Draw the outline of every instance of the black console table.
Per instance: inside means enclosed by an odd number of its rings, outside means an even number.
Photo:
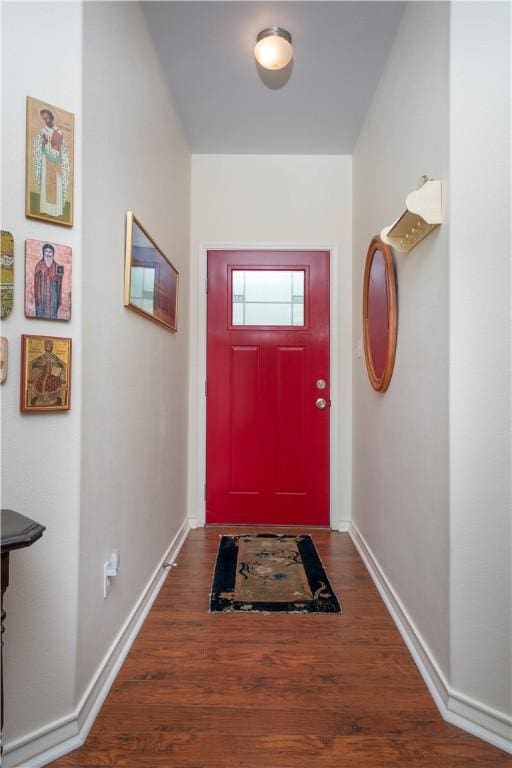
[[[3,683],[3,634],[5,630],[4,622],[6,614],[3,607],[4,594],[9,584],[9,556],[11,551],[30,546],[42,536],[45,527],[30,519],[12,510],[2,508],[1,513],[1,612],[0,649],[0,730],[3,730],[4,710]]]

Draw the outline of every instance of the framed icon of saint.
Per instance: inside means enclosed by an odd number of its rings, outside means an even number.
[[[9,232],[5,230],[0,230],[0,258],[1,262],[0,267],[0,288],[1,310],[0,316],[3,320],[10,314],[13,308],[14,296],[14,242],[13,235]]]
[[[71,320],[72,273],[72,251],[71,247],[47,241],[28,239],[25,242],[25,316],[29,318],[37,318],[49,320]]]
[[[26,217],[33,218],[70,227],[73,223],[74,165],[73,161],[74,143],[74,115],[70,112],[32,97],[27,97],[26,160]]]
[[[70,409],[71,383],[71,348],[72,340],[68,338],[45,336],[22,335],[21,364],[20,410],[24,412],[34,412],[65,411]]]

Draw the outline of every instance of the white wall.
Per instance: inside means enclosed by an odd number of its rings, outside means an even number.
[[[188,290],[190,191],[190,155],[179,120],[170,98],[139,3],[84,3],[84,257],[83,276],[84,310],[82,511],[80,533],[80,570],[77,693],[80,697],[187,514]],[[125,211],[132,210],[180,272],[178,334],[173,334],[123,306]],[[108,600],[102,598],[102,568],[112,548],[120,549],[121,568]]]
[[[394,373],[387,393],[376,393],[370,386],[363,356],[354,366],[354,426],[353,519],[437,663],[447,672],[449,664],[449,607],[448,372],[448,227],[446,223],[407,255],[395,254],[398,289],[398,341]],[[354,341],[362,336],[362,285],[366,252],[371,238],[403,211],[406,194],[415,189],[422,173],[446,182],[448,174],[448,54],[449,8],[445,3],[411,3],[406,7],[396,39],[353,154],[354,187]]]
[[[511,214],[510,178],[511,12],[509,3],[453,3],[451,7],[450,94],[450,380],[451,594],[451,676],[453,686],[463,699],[479,703],[483,713],[488,709],[512,715],[511,580],[511,244],[510,234]]]
[[[110,648],[161,561],[187,514],[188,280],[190,202],[190,155],[138,3],[2,3],[2,227],[14,233],[16,254],[16,307],[1,329],[10,341],[10,376],[2,388],[3,506],[15,508],[48,526],[44,538],[28,550],[12,554],[11,581],[6,600],[5,687],[6,703],[4,763],[8,765],[22,764],[67,738],[77,740],[82,702]],[[30,94],[75,112],[75,226],[69,229],[24,219],[25,99]],[[172,334],[123,307],[125,211],[133,209],[180,272],[179,333]],[[20,333],[51,333],[73,337],[72,407],[70,413],[33,415],[19,413]],[[73,246],[73,318],[68,324],[26,320],[23,313],[24,239],[28,237],[53,240]],[[121,550],[121,569],[107,601],[102,594],[102,565],[115,546]],[[59,66],[43,66],[42,41],[57,41]]]
[[[398,347],[395,370],[388,392],[381,396],[370,389],[363,360],[357,361],[354,372],[354,458],[353,519],[408,638],[445,718],[503,748],[510,744],[511,686],[511,509],[510,120],[510,5],[505,3],[410,3],[406,8],[395,43],[354,152],[354,340],[361,336],[361,294],[365,253],[370,238],[401,212],[405,195],[423,172],[443,180],[445,224],[408,255],[395,254],[399,295]]]
[[[7,747],[23,735],[65,715],[73,708],[75,694],[80,452],[81,350],[81,269],[82,265],[81,176],[82,117],[81,88],[82,17],[80,3],[3,3],[2,10],[2,188],[1,227],[13,233],[15,244],[15,301],[13,313],[2,323],[2,334],[8,338],[10,355],[8,380],[2,387],[2,504],[39,521],[47,527],[43,538],[28,549],[11,554],[11,575],[5,602],[7,614],[4,652],[5,712],[4,742]],[[42,99],[75,113],[75,223],[72,229],[25,218],[25,112],[27,95]],[[19,413],[20,334],[68,336],[73,338],[72,390],[71,411],[52,414],[23,414]],[[24,242],[26,238],[47,239],[73,247],[73,283],[72,320],[64,323],[24,318]],[[58,60],[45,56],[44,49],[54,51],[57,44]]]
[[[189,511],[191,518],[204,518],[204,500],[196,491],[204,457],[204,433],[198,428],[197,409],[204,401],[204,350],[200,329],[204,332],[205,314],[204,284],[199,285],[201,272],[200,249],[205,246],[220,245],[316,245],[335,246],[337,251],[340,294],[338,326],[339,331],[340,389],[339,397],[333,392],[332,430],[341,430],[340,451],[341,477],[337,478],[339,498],[334,500],[336,518],[340,520],[350,518],[351,433],[351,158],[347,156],[296,156],[192,155],[191,279],[191,307],[190,324],[191,334],[190,389]]]

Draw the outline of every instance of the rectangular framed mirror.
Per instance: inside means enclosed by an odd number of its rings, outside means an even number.
[[[172,331],[177,331],[178,283],[179,273],[161,250],[132,212],[127,212],[125,265],[124,305]]]

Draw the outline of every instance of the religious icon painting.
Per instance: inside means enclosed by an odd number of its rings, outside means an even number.
[[[0,292],[1,310],[0,315],[3,320],[9,315],[13,308],[14,290],[14,242],[12,234],[8,231],[0,230]]]
[[[73,223],[73,188],[74,114],[32,97],[27,97],[26,164],[26,216],[71,227]]]
[[[72,247],[57,244],[52,242],[28,239],[25,242],[25,316],[31,318],[38,318],[52,320],[70,320],[71,316],[72,268]]]
[[[71,371],[71,339],[59,337],[22,335],[20,411],[27,412],[62,411],[70,409]]]
[[[8,368],[8,341],[6,337],[0,336],[0,384],[2,384],[6,381]]]

